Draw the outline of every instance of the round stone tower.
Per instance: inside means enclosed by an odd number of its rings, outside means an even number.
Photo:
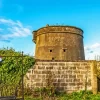
[[[47,25],[46,27],[43,27],[35,31],[33,31],[33,41],[36,43],[35,58],[39,60],[59,60],[68,61],[81,60],[85,60],[84,52],[83,39],[83,30],[82,30],[79,28],[71,26],[51,26]]]

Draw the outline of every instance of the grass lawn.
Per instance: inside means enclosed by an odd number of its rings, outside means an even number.
[[[88,91],[86,92],[83,91],[79,92],[74,92],[71,94],[62,94],[56,95],[53,97],[49,96],[41,97],[43,96],[35,98],[30,96],[31,97],[25,97],[25,100],[100,100],[100,94],[92,94],[92,92]]]

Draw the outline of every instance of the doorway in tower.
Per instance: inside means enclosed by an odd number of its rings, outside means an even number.
[[[68,49],[64,48],[62,54],[63,52],[62,56],[63,54],[63,60],[67,60],[67,50]]]
[[[55,60],[53,56],[52,59],[53,60]]]

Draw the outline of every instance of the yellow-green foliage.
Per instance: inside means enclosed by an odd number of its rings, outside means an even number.
[[[31,97],[26,97],[25,100],[100,100],[100,94],[95,94],[97,95],[92,94],[92,92],[90,91],[84,92],[86,91],[81,91],[79,92],[74,92],[70,94],[63,94],[55,95],[55,98],[51,97],[47,99],[42,99],[42,97],[35,98]]]
[[[35,61],[36,60],[32,58],[34,57],[30,57],[29,55],[23,55],[26,57],[23,57],[23,61],[22,62],[22,57],[2,57],[2,61],[0,63],[0,88],[3,87],[3,91],[7,89],[7,87],[10,91],[11,90],[14,88],[15,88],[20,84],[22,75],[22,65],[23,67],[23,74],[25,75],[29,68],[30,68],[34,65]],[[22,54],[21,52],[17,52],[12,48],[8,49],[4,48],[2,49],[0,49],[0,56],[21,56]],[[7,93],[9,92],[7,91],[6,91]]]

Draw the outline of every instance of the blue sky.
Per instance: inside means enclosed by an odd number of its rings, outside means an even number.
[[[84,39],[85,53],[86,59],[94,59],[95,54],[96,55],[100,55],[100,0],[0,0],[0,48],[5,47],[12,47],[18,51],[24,51],[24,53],[27,53],[31,55],[34,55],[35,49],[35,45],[32,41],[32,31],[40,28],[44,26],[46,26],[46,24],[54,25],[58,24],[62,25],[62,24],[66,25],[70,25],[79,27],[79,28],[83,29],[84,33]]]

